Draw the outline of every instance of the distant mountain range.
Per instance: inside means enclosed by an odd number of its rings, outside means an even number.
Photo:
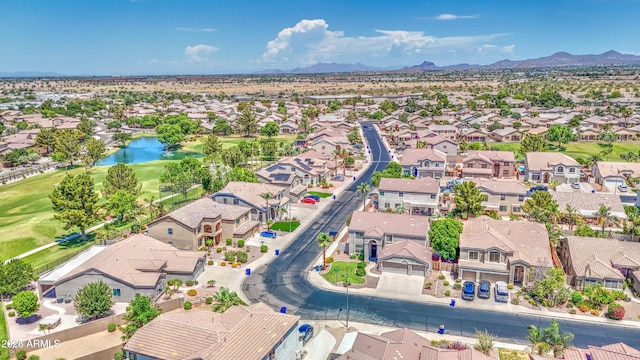
[[[66,75],[53,72],[48,72],[26,71],[21,71],[19,72],[0,72],[0,78],[10,78],[33,77],[62,77]]]
[[[306,67],[287,70],[275,69],[271,69],[258,72],[255,74],[302,74],[325,73],[348,73],[368,71],[381,71],[415,73],[415,72],[445,70],[466,69],[508,69],[558,67],[577,66],[575,67],[588,66],[621,65],[640,65],[640,56],[628,54],[622,54],[613,50],[600,54],[575,55],[564,52],[558,52],[552,55],[538,58],[522,60],[513,60],[505,59],[489,65],[459,64],[439,67],[432,62],[425,61],[421,64],[399,68],[379,68],[358,63],[354,64],[336,63],[319,63]]]

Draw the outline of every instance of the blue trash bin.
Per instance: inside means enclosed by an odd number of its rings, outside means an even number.
[[[250,275],[251,274],[251,270],[252,269],[249,268],[245,269],[245,273],[246,275]]]
[[[280,250],[279,249],[275,249],[275,255],[278,256],[280,252]]]
[[[355,175],[353,178],[354,182],[356,179]]]
[[[280,313],[282,313],[286,314],[287,310],[287,308],[285,307],[281,307],[280,309]]]
[[[444,325],[440,325],[439,327],[438,334],[444,334],[445,330],[445,326]]]
[[[456,300],[455,299],[451,299],[450,305],[451,307],[455,307],[456,303]]]
[[[333,199],[335,200],[336,199],[336,195],[333,195]]]

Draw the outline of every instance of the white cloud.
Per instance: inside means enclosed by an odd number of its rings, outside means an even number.
[[[217,29],[209,28],[197,28],[181,27],[177,27],[176,29],[177,31],[188,32],[204,32],[206,33],[213,32],[217,31]]]
[[[189,46],[185,48],[184,53],[188,60],[195,61],[197,62],[202,60],[207,55],[217,51],[219,48],[210,45],[198,44],[200,45]]]
[[[440,20],[448,20],[467,19],[474,19],[479,17],[479,15],[465,15],[445,14],[441,14],[437,16],[436,15],[435,19]]]
[[[440,37],[427,35],[420,31],[390,30],[375,30],[377,35],[367,37],[363,36],[353,37],[345,36],[343,32],[329,30],[329,26],[323,18],[313,20],[302,20],[292,27],[286,28],[280,31],[275,39],[269,41],[261,58],[263,62],[280,63],[284,64],[289,63],[305,65],[328,61],[372,63],[374,59],[397,58],[392,61],[406,63],[414,59],[454,53],[478,53],[480,47],[486,54],[487,50],[499,51],[496,45],[496,49],[482,48],[483,44],[487,44],[507,34],[498,34]]]

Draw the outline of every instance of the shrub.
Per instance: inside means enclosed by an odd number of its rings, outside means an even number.
[[[232,244],[233,240],[231,238],[227,238],[225,241],[226,245],[229,246]]]
[[[233,251],[227,251],[224,255],[226,261],[231,262],[235,261],[236,255],[237,254]]]
[[[192,297],[197,295],[197,290],[193,289],[191,289],[187,291],[187,295]]]
[[[455,283],[461,283],[462,280],[459,278],[455,280]]]
[[[114,323],[109,323],[107,327],[108,332],[115,332],[116,328],[117,330],[117,325]]]
[[[198,251],[206,251],[208,250],[207,247],[203,246],[203,247],[198,248]]]
[[[185,301],[184,305],[184,309],[187,310],[188,310],[192,309],[192,303],[188,301]]]
[[[327,257],[325,260],[326,263],[329,264],[333,263],[334,262],[334,258],[332,257]]]
[[[364,261],[364,253],[362,253],[358,255],[358,260],[363,261]]]
[[[612,319],[617,320],[621,320],[624,318],[625,314],[625,308],[620,305],[616,303],[613,303],[608,306],[607,316]]]
[[[580,292],[574,291],[571,294],[571,303],[578,305],[582,302],[583,298],[582,294]]]
[[[358,255],[356,253],[352,253],[350,256],[350,259],[356,259]]]
[[[131,311],[131,306],[126,306],[125,310],[128,312]]]
[[[8,317],[14,317],[16,315],[15,311],[9,311],[8,313]]]
[[[578,305],[578,310],[584,313],[588,311],[589,311],[589,306],[585,304],[582,304]]]
[[[226,262],[224,261],[220,263],[220,266],[226,266]]]
[[[209,305],[212,304],[213,300],[213,298],[211,297],[207,297],[205,300],[205,304]]]
[[[357,268],[359,268],[364,269],[366,266],[366,262],[360,262],[357,264]]]
[[[514,289],[514,285],[510,283],[509,283],[507,287],[508,287],[509,291],[510,290]]]
[[[574,307],[574,304],[570,302],[568,303],[566,304],[568,305],[566,305],[568,309],[570,309]]]
[[[231,264],[232,269],[233,268],[237,268],[237,264],[235,262]]]
[[[590,312],[591,315],[598,316],[600,315],[600,310],[596,309],[592,309]]]
[[[216,250],[217,253],[221,253],[223,250],[221,247],[217,247]]]
[[[11,303],[7,303],[9,304],[6,304],[5,308],[8,310],[13,309],[13,304]]]
[[[114,353],[114,360],[126,360],[126,356],[124,350],[119,350],[118,352]]]
[[[568,310],[569,314],[576,314],[576,309],[574,308],[572,308]]]
[[[444,280],[445,278],[445,276],[443,275],[439,275],[438,278],[438,280]]]
[[[260,250],[262,253],[266,253],[268,251],[268,247],[265,245],[261,245]]]
[[[453,285],[453,289],[456,290],[461,290],[462,286],[460,283],[456,283]]]
[[[431,289],[432,285],[432,283],[430,282],[428,282],[424,284],[424,288],[427,289]]]
[[[21,349],[21,350],[16,351],[16,358],[19,360],[23,360],[27,359],[27,357],[26,350]]]
[[[520,298],[519,297],[515,297],[511,299],[511,304],[515,305],[519,305],[520,301]]]
[[[445,286],[449,286],[449,281],[447,281],[445,280],[443,284]]]
[[[196,280],[194,280],[193,283],[193,285],[198,285],[198,281]]]
[[[191,280],[187,280],[186,282],[186,286],[193,286],[193,281]]]
[[[208,265],[214,265],[214,261],[212,260],[208,260],[207,264],[208,262]]]
[[[243,239],[239,240],[238,239],[237,245],[239,248],[243,248],[245,243],[245,240],[241,240]]]
[[[38,281],[39,280],[39,276],[38,275],[34,275],[33,278],[34,281]]]
[[[450,296],[451,293],[450,290],[446,290],[444,294],[446,296]]]
[[[366,270],[363,268],[357,268],[355,272],[356,275],[359,276],[365,276],[366,274]]]
[[[242,263],[246,263],[248,260],[248,256],[246,252],[238,252],[237,254],[237,258],[238,262]]]
[[[613,299],[616,300],[624,300],[628,297],[627,296],[623,291],[617,290],[613,290],[612,293]]]

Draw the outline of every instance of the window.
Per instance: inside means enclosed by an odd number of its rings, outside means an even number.
[[[539,181],[540,179],[540,174],[533,174],[531,178],[532,178],[533,181]]]
[[[505,200],[506,198],[506,194],[500,194],[500,200]]]
[[[400,203],[395,203],[394,208],[402,207],[402,204]]]
[[[172,235],[173,234],[173,230],[172,228],[168,228],[167,231],[168,235]]]
[[[613,289],[617,289],[621,288],[619,281],[615,280],[609,280],[605,279],[604,283],[604,287],[606,288]]]
[[[481,168],[483,168],[483,169],[488,167],[487,164],[483,164],[482,163]]]
[[[205,225],[204,228],[204,232],[207,233],[211,233],[212,231],[212,226],[210,225]]]
[[[503,205],[502,204],[499,208],[499,211],[502,212],[506,212],[507,210],[507,206]]]
[[[113,292],[113,296],[120,297],[121,295],[121,289],[115,289],[114,287]]]
[[[436,199],[436,194],[430,194],[430,199]]]
[[[389,209],[390,207],[390,203],[386,202],[384,205],[384,209]]]
[[[495,251],[490,251],[489,254],[489,262],[498,263],[500,262],[500,253]]]
[[[520,202],[524,201],[524,199],[525,195],[520,194],[519,196],[518,194],[518,201]]]
[[[382,196],[386,195],[385,194],[385,192],[383,191],[379,191],[379,195]]]
[[[575,173],[576,172],[576,168],[569,168],[569,173]]]
[[[467,168],[473,168],[474,166],[474,164],[470,163],[468,165],[467,163]]]
[[[503,176],[507,176],[509,175],[509,171],[510,170],[506,169],[504,170],[503,171]]]
[[[234,199],[233,202],[233,204],[238,205],[239,203],[239,199]]]
[[[564,167],[560,166],[559,165],[556,169],[556,172],[559,173],[564,173]]]
[[[226,204],[227,204],[227,199],[225,196],[223,199],[223,203]]]
[[[469,251],[468,254],[468,260],[475,260],[475,261],[479,260],[479,252],[477,251]]]
[[[507,162],[506,161],[503,165],[508,167],[509,166],[511,165]]]
[[[385,243],[393,243],[393,236],[391,235],[385,235]]]
[[[404,193],[403,192],[399,192],[398,195],[399,197],[403,197]]]
[[[239,218],[235,220],[236,225],[239,225],[240,223],[240,219]]]
[[[354,235],[355,233],[355,237],[356,239],[360,239],[364,238],[364,233],[362,232],[355,232]]]
[[[522,211],[521,210],[520,206],[513,206],[512,210],[514,213],[518,213]]]

